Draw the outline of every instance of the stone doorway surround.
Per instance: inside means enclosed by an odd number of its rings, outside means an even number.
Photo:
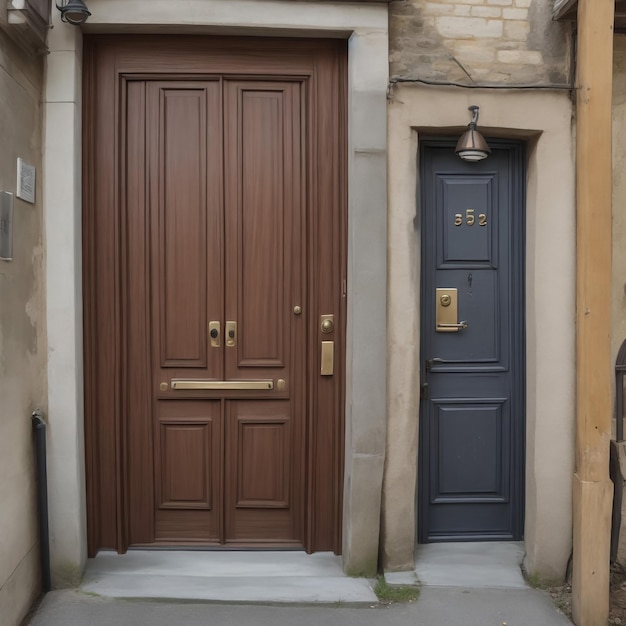
[[[389,95],[389,189],[388,322],[389,326],[388,405],[388,430],[382,518],[382,560],[385,570],[413,570],[416,521],[415,494],[417,467],[420,364],[419,360],[420,244],[419,219],[415,221],[419,139],[426,136],[460,136],[468,122],[467,106],[480,105],[480,131],[482,135],[526,140],[527,146],[526,213],[526,391],[524,566],[545,580],[562,580],[572,545],[572,481],[574,461],[576,222],[574,148],[571,120],[573,107],[568,90],[465,89],[395,84]]]
[[[296,2],[289,0],[129,0],[89,0],[91,15],[84,31],[98,33],[170,33],[220,35],[335,37],[348,39],[348,255],[346,375],[346,431],[343,533],[343,566],[348,573],[373,575],[378,561],[380,508],[386,434],[387,270],[387,170],[386,155],[387,139],[388,23],[386,2]],[[83,404],[82,195],[82,30],[62,23],[53,8],[53,27],[49,34],[44,111],[44,203],[46,240],[49,440],[49,490],[52,570],[54,586],[73,585],[80,579],[86,560],[86,515]]]

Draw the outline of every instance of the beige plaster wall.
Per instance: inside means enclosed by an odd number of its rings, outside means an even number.
[[[9,626],[19,624],[39,591],[39,559],[35,491],[35,461],[31,429],[31,412],[38,407],[45,409],[46,375],[45,358],[46,350],[42,217],[41,192],[41,99],[43,84],[43,58],[30,55],[9,41],[4,31],[0,28],[0,190],[16,193],[17,157],[37,167],[37,203],[33,205],[16,198],[14,203],[13,262],[0,261],[0,625]]]
[[[569,83],[570,24],[552,21],[553,0],[398,0],[390,4],[390,73],[392,78],[453,81],[469,84],[477,83],[542,84]]]
[[[526,501],[525,536],[527,569],[546,579],[562,579],[571,548],[571,480],[573,475],[575,366],[575,177],[572,126],[572,105],[567,92],[463,90],[450,87],[396,86],[390,94],[388,110],[388,175],[389,179],[388,240],[388,432],[383,497],[383,526],[382,559],[385,570],[406,570],[413,564],[416,524],[415,499],[419,402],[419,354],[420,234],[414,222],[418,184],[416,163],[419,133],[426,130],[458,135],[466,121],[469,104],[480,105],[482,131],[487,134],[528,139],[526,243],[527,397],[526,430]]]

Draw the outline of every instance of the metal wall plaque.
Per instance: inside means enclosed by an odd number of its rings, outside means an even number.
[[[35,167],[26,163],[21,158],[17,158],[17,197],[27,202],[31,203],[35,203],[35,181],[36,171]]]
[[[10,261],[13,257],[13,199],[13,193],[1,191],[0,194],[0,260]]]

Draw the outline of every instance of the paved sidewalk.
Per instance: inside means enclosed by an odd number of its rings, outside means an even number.
[[[557,612],[548,596],[542,591],[530,589],[467,589],[451,587],[424,587],[417,602],[386,607],[362,608],[235,605],[137,601],[94,597],[75,591],[56,591],[47,595],[30,621],[29,626],[319,626],[500,626],[505,623],[509,626],[572,626],[568,619]]]
[[[29,626],[375,626],[572,626],[569,620],[557,611],[547,593],[528,588],[519,569],[524,555],[523,544],[514,542],[481,543],[430,544],[418,547],[415,571],[385,576],[390,584],[414,584],[418,578],[422,589],[418,599],[413,603],[388,605],[379,603],[368,580],[348,577],[342,571],[340,558],[330,553],[264,552],[132,551],[123,556],[105,551],[89,561],[80,590],[55,591],[47,595],[32,616]]]

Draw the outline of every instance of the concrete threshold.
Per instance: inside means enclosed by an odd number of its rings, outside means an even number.
[[[384,574],[388,584],[414,584],[417,579],[422,586],[455,587],[482,589],[526,589],[527,585],[520,570],[524,555],[524,542],[452,542],[442,543],[421,544],[416,548],[415,570],[408,572],[389,572]]]
[[[343,604],[353,606],[377,604],[377,599],[367,579],[347,577],[343,572],[340,558],[332,553],[317,553],[310,555],[301,552],[271,551],[165,551],[133,550],[124,555],[102,551],[93,559],[89,559],[80,591],[113,598],[219,602],[226,603],[297,604]]]

